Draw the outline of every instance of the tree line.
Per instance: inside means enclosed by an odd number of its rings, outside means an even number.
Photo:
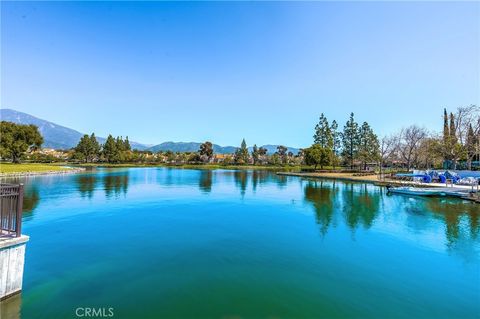
[[[340,163],[344,166],[349,166],[353,169],[357,161],[360,162],[364,170],[369,162],[377,162],[379,158],[379,143],[378,138],[368,123],[364,122],[360,126],[355,120],[354,113],[351,113],[349,118],[343,128],[343,131],[338,131],[338,125],[335,119],[330,125],[326,117],[322,112],[318,123],[315,127],[314,142],[310,147],[303,150],[305,158],[306,165],[313,165],[316,169],[318,165],[322,168],[330,165],[335,169]]]
[[[278,146],[276,152],[269,154],[266,149],[255,144],[249,149],[244,138],[233,154],[214,154],[213,144],[209,141],[202,143],[197,152],[183,152],[161,151],[157,152],[132,150],[129,140],[120,136],[115,138],[110,134],[103,144],[99,142],[94,133],[82,137],[75,148],[65,152],[67,160],[88,162],[124,163],[122,162],[137,163],[196,164],[215,163],[227,165],[308,165],[316,169],[345,167],[365,170],[369,166],[377,166],[381,170],[385,167],[412,169],[445,168],[449,169],[466,168],[471,169],[478,166],[480,147],[480,108],[474,104],[466,107],[460,107],[454,112],[443,111],[443,128],[443,132],[429,132],[426,128],[416,125],[410,125],[393,134],[379,138],[367,121],[358,124],[352,112],[340,131],[337,120],[330,121],[322,112],[314,129],[312,145],[294,154],[282,145]],[[34,151],[40,149],[43,139],[35,125],[21,125],[3,121],[0,124],[0,158],[17,162],[28,154],[31,160],[54,159],[51,155],[41,155]]]
[[[102,161],[110,163],[116,163],[129,161],[131,157],[131,146],[127,136],[125,140],[120,136],[115,138],[111,135],[108,136],[104,144],[100,144],[97,140],[93,132],[90,136],[86,134],[80,140],[76,147],[74,148],[73,159],[81,160],[85,162]]]
[[[343,166],[366,168],[367,163],[377,164],[381,172],[384,167],[404,168],[409,171],[414,168],[421,169],[439,168],[450,169],[478,169],[480,158],[480,107],[473,105],[460,107],[454,112],[449,113],[444,108],[443,117],[443,133],[429,131],[429,130],[416,124],[403,128],[395,133],[379,139],[366,121],[360,126],[354,119],[353,112],[345,125],[342,132],[338,132],[336,120],[330,126],[325,116],[321,114],[319,121],[315,128],[314,144],[305,150],[305,163],[309,165],[331,166],[335,167],[339,160]],[[472,166],[476,158],[476,167]]]

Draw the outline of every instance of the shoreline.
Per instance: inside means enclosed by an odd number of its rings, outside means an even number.
[[[270,165],[272,166],[262,165],[228,165],[206,164],[181,164],[177,165],[173,164],[166,164],[162,163],[156,164],[129,164],[131,163],[113,164],[103,163],[98,165],[88,164],[71,164],[75,167],[92,168],[133,168],[156,167],[168,168],[187,169],[225,169],[238,170],[253,169],[266,170],[281,171],[281,170],[289,172],[294,171],[300,171],[302,168],[302,166],[278,166]]]
[[[444,183],[430,183],[428,184],[410,181],[394,180],[378,180],[378,174],[367,175],[361,176],[355,176],[348,173],[313,173],[291,172],[277,172],[277,175],[289,176],[293,176],[307,178],[327,179],[334,180],[339,180],[375,184],[373,185],[382,186],[392,185],[399,186],[413,186],[425,188],[438,187],[447,187]],[[455,185],[456,188],[471,189],[471,186],[465,185]]]
[[[120,169],[125,168],[163,168],[184,169],[207,170],[216,170],[220,169],[231,170],[264,170],[278,172],[276,171],[292,172],[301,170],[301,166],[265,166],[243,165],[227,165],[205,164],[201,164],[197,165],[193,164],[184,164],[180,165],[168,164],[136,164],[128,163],[114,164],[102,163],[94,164],[90,163],[86,164],[76,164],[65,165],[65,169],[39,170],[24,171],[0,172],[0,178],[20,177],[31,176],[47,175],[70,174],[83,172],[87,172],[91,169],[102,168]],[[53,167],[58,167],[62,165],[56,164],[44,164]],[[12,165],[10,162],[6,165]],[[25,164],[17,164],[21,166]]]
[[[287,176],[291,176],[304,178],[317,179],[323,179],[334,180],[347,181],[361,183],[367,183],[382,187],[386,187],[387,185],[398,186],[411,186],[423,188],[442,188],[449,187],[444,184],[436,183],[422,184],[417,182],[403,181],[392,180],[384,181],[378,179],[377,174],[373,175],[360,176],[346,175],[346,173],[306,173],[284,172],[277,172],[276,175]],[[471,201],[475,203],[480,203],[480,197],[474,197],[469,195],[460,199]],[[452,189],[470,190],[472,186],[464,185],[455,185]]]
[[[356,182],[369,183],[374,184],[380,186],[385,186],[389,184],[394,184],[395,182],[386,181],[382,181],[377,179],[377,174],[372,175],[358,176],[349,175],[349,173],[313,173],[291,172],[277,172],[277,175],[290,176],[301,177],[306,178],[327,179],[334,180],[351,181]],[[400,185],[406,185],[406,183],[400,183],[396,182]]]
[[[46,175],[70,174],[82,172],[86,171],[86,169],[81,167],[77,167],[73,168],[70,168],[63,170],[38,171],[15,172],[7,173],[0,173],[0,178],[19,177],[33,176]]]

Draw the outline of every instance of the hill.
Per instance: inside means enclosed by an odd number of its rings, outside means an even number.
[[[3,121],[7,121],[19,124],[32,124],[37,126],[44,139],[42,147],[58,149],[69,149],[76,146],[79,141],[84,134],[80,132],[43,119],[38,118],[28,114],[11,109],[0,109],[0,119]],[[133,149],[145,150],[148,146],[135,142],[130,142]],[[100,143],[104,143],[106,139],[98,136],[97,139]]]
[[[201,143],[197,142],[170,142],[172,141],[159,144],[149,148],[147,150],[154,152],[162,151],[183,152],[195,152],[199,150]],[[213,144],[214,153],[221,154],[230,154],[234,153],[237,147],[233,146],[222,146],[215,144]],[[267,149],[268,154],[274,154],[277,150],[277,145],[263,145],[263,147]],[[288,147],[288,151],[292,152],[296,155],[299,150],[298,148]],[[252,152],[252,147],[248,147],[249,151]]]
[[[28,114],[11,109],[0,109],[0,120],[12,122],[18,124],[32,124],[37,126],[44,139],[43,147],[47,148],[62,149],[69,149],[75,147],[84,134],[73,129],[45,120],[36,117]],[[166,142],[153,146],[130,141],[132,149],[143,150],[148,150],[154,152],[162,151],[185,152],[194,152],[198,151],[201,144],[200,142]],[[213,143],[214,153],[221,154],[233,154],[238,147],[232,146],[221,146]],[[263,145],[267,150],[268,154],[273,154],[277,149],[277,145]],[[288,147],[288,151],[298,154],[298,148]],[[106,139],[102,137],[96,137],[100,143],[104,143]],[[252,147],[249,147],[249,151],[252,152]]]

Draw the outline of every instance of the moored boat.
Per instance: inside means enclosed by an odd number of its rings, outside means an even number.
[[[439,189],[426,188],[406,187],[389,187],[391,186],[387,187],[389,193],[403,194],[405,195],[426,196],[445,196],[445,192],[443,190]]]

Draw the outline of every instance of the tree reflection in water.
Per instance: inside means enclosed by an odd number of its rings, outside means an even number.
[[[288,180],[288,176],[284,175],[277,175],[276,182],[276,183],[279,188],[285,188],[287,185]]]
[[[382,195],[382,189],[372,189],[368,184],[341,183],[343,186],[340,192],[336,182],[324,181],[308,181],[304,189],[305,200],[313,204],[315,211],[316,222],[320,225],[320,231],[322,235],[325,235],[335,219],[335,215],[343,211],[343,218],[346,224],[353,231],[361,225],[368,229],[372,226],[375,219],[379,215],[380,202]]]
[[[121,193],[126,194],[128,189],[129,177],[128,169],[124,171],[113,174],[106,174],[103,178],[104,187],[106,196],[108,198],[112,197],[112,195],[118,196]]]
[[[240,190],[242,197],[244,196],[246,191],[248,180],[248,171],[244,170],[235,170],[234,173],[234,177],[235,183]]]
[[[342,190],[343,210],[345,219],[348,226],[354,231],[359,225],[361,222],[368,230],[372,225],[374,220],[378,214],[381,193],[380,189],[376,190],[371,190],[369,185],[363,184],[345,183]]]
[[[206,169],[200,171],[199,182],[199,186],[200,190],[206,193],[210,193],[212,188],[212,179],[213,175],[212,170],[208,169]]]
[[[265,184],[271,175],[272,173],[265,170],[260,170],[254,169],[251,175],[252,179],[252,188],[255,193],[256,190],[258,185],[260,185]]]
[[[326,234],[331,223],[334,212],[335,200],[335,195],[337,191],[335,183],[331,183],[322,181],[308,181],[305,187],[304,191],[305,199],[313,204],[315,211],[316,221],[320,226],[320,231],[322,235]]]
[[[83,175],[78,175],[76,179],[77,186],[81,196],[82,197],[92,198],[98,179],[97,174],[85,174],[87,175],[81,174]]]
[[[462,231],[460,224],[462,217],[468,217],[468,230],[464,230],[472,239],[476,239],[479,233],[480,209],[477,204],[454,199],[444,198],[433,198],[426,201],[424,201],[425,207],[430,211],[434,213],[436,218],[444,219],[446,226],[446,237],[450,244],[453,244],[460,236]]]
[[[26,185],[24,189],[23,208],[23,218],[27,219],[27,220],[32,218],[33,217],[33,213],[35,209],[38,205],[40,201],[40,197],[38,189],[39,188],[35,185]]]

